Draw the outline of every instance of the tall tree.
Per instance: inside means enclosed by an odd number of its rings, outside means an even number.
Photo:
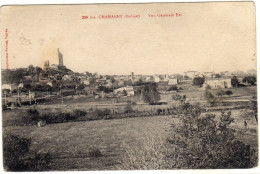
[[[236,76],[233,76],[231,79],[231,84],[232,86],[237,88],[239,84],[238,80]]]
[[[158,102],[160,99],[160,95],[157,88],[158,88],[156,83],[150,83],[152,84],[148,84],[144,85],[144,87],[142,91],[142,97],[144,101],[150,104],[154,104],[158,103]]]

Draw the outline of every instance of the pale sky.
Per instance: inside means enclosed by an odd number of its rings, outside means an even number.
[[[183,3],[137,4],[83,5],[11,6],[2,7],[1,22],[1,46],[2,52],[1,59],[2,69],[6,68],[5,40],[8,40],[8,63],[10,68],[26,67],[31,64],[42,67],[45,60],[49,60],[51,64],[58,64],[57,47],[62,52],[65,65],[70,69],[77,72],[87,71],[102,74],[129,74],[133,72],[137,74],[166,74],[181,73],[188,70],[194,70],[202,72],[211,71],[230,71],[256,69],[255,7],[252,2],[214,2],[210,3]],[[98,19],[99,15],[132,15],[140,15],[140,18]],[[149,18],[148,14],[176,14],[177,12],[183,16]],[[96,16],[96,19],[88,19],[82,20],[80,16],[91,16]],[[5,29],[8,29],[8,38],[5,39]]]

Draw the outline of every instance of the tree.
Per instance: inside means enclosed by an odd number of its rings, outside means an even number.
[[[216,79],[217,78],[220,78],[222,76],[219,74],[215,74]]]
[[[231,94],[232,96],[233,92],[230,90],[229,90],[224,93],[230,97]]]
[[[250,100],[248,107],[248,109],[243,110],[242,109],[241,114],[244,119],[249,120],[250,120],[253,116],[258,124],[258,120],[257,113],[258,112],[257,105],[257,97],[255,96],[253,96]]]
[[[123,96],[127,96],[127,92],[124,88],[123,92]]]
[[[236,76],[233,76],[231,79],[231,84],[232,86],[237,88],[239,84],[238,80]]]
[[[217,97],[215,95],[208,91],[205,91],[204,96],[208,103],[210,103],[211,106],[214,106],[215,105],[217,101]]]
[[[228,168],[249,168],[254,166],[257,164],[256,155],[251,147],[235,137],[234,131],[229,125],[235,121],[231,116],[231,112],[225,113],[223,111],[221,115],[218,119],[215,114],[206,113],[208,114],[202,116],[202,112],[201,108],[193,106],[189,104],[185,104],[176,109],[180,117],[180,122],[176,126],[173,122],[173,133],[166,139],[173,149],[172,152],[168,152],[166,157],[168,161],[172,160],[173,166],[175,168],[188,168],[197,169],[201,168],[205,169]]]
[[[79,90],[83,90],[85,87],[85,85],[83,84],[79,84],[77,88]]]
[[[201,87],[202,87],[203,83],[204,85],[205,78],[203,77],[195,77],[193,80],[193,85],[197,85]]]
[[[156,104],[160,99],[160,95],[157,88],[157,84],[155,83],[150,83],[152,84],[148,84],[144,85],[142,92],[142,97],[145,102],[151,104]]]
[[[246,82],[252,84],[250,85],[255,85],[256,81],[256,77],[254,76],[246,76],[248,77],[244,77],[242,81],[244,84]]]

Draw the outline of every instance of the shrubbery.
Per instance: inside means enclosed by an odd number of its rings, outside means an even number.
[[[204,85],[205,79],[204,77],[195,77],[193,80],[193,85],[197,85],[201,87],[202,87],[203,83]]]
[[[124,160],[122,162],[118,167],[120,169],[178,169],[214,169],[237,168],[251,168],[257,165],[257,152],[250,145],[246,144],[235,136],[235,131],[229,125],[235,121],[231,116],[231,112],[226,113],[222,112],[221,116],[217,118],[215,114],[210,114],[202,115],[203,110],[199,107],[193,106],[187,103],[175,108],[176,113],[181,121],[174,125],[174,121],[170,122],[172,126],[171,132],[166,141],[162,142],[159,140],[154,140],[160,144],[148,143],[141,150],[139,149],[127,148]]]
[[[132,104],[131,103],[127,103],[127,105],[125,107],[124,112],[126,113],[130,113],[134,112],[133,107],[132,109]]]
[[[147,84],[143,87],[142,92],[142,97],[144,101],[145,102],[151,104],[157,104],[160,100],[160,95],[158,91],[158,87],[156,83],[151,83],[153,84]]]
[[[169,87],[168,91],[177,91],[178,89],[179,88],[175,85],[173,85]]]
[[[102,118],[101,119],[105,118],[105,117],[110,115],[111,114],[111,110],[106,108],[107,109],[101,110],[103,109],[95,109],[92,114],[98,118]]]
[[[252,84],[250,85],[255,85],[256,81],[256,77],[254,76],[246,76],[248,77],[244,77],[242,81],[244,84],[246,82]]]
[[[30,152],[30,148],[32,141],[31,139],[23,138],[19,136],[14,135],[4,134],[3,139],[3,162],[5,170],[10,171],[39,171],[48,170],[48,165],[51,159],[51,157],[49,153],[42,153]]]
[[[22,120],[21,121],[22,123],[20,124],[27,125],[33,125],[37,123],[39,120],[40,122],[40,115],[38,111],[39,110],[33,109],[29,109],[26,114],[22,114],[21,117]]]
[[[231,112],[225,113],[223,111],[219,121],[214,114],[206,114],[205,116],[201,116],[201,112],[200,108],[186,104],[181,107],[180,111],[181,117],[181,126],[174,126],[175,130],[171,137],[168,138],[168,142],[173,146],[171,147],[175,149],[172,160],[177,162],[177,168],[224,168],[249,168],[254,167],[257,163],[257,155],[253,154],[254,150],[250,148],[250,145],[247,145],[243,142],[235,138],[234,130],[230,128],[230,124],[235,121],[231,116]],[[183,159],[178,162],[178,159]]]
[[[217,102],[218,98],[212,93],[208,91],[205,91],[204,96],[208,103],[212,106],[214,106]]]
[[[88,152],[88,155],[91,157],[99,157],[103,156],[101,152],[98,148],[90,148]]]

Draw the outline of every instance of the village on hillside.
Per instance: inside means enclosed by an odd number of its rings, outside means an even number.
[[[101,75],[97,73],[92,73],[88,72],[84,73],[78,73],[67,69],[63,62],[63,54],[57,49],[57,58],[60,64],[52,64],[51,66],[49,61],[44,61],[44,68],[30,66],[27,68],[23,68],[6,70],[2,70],[2,74],[3,78],[2,83],[2,98],[3,108],[12,108],[24,105],[31,105],[50,100],[59,100],[63,103],[63,98],[68,96],[83,95],[89,98],[97,99],[100,98],[118,98],[141,95],[142,90],[141,87],[148,83],[156,83],[160,93],[165,93],[171,91],[180,91],[184,90],[190,86],[199,86],[198,90],[217,89],[228,89],[256,85],[256,71],[250,70],[246,72],[241,71],[233,72],[226,71],[217,73],[213,72],[209,72],[187,71],[182,74],[160,74],[148,75],[134,74],[134,72],[128,75]]]

